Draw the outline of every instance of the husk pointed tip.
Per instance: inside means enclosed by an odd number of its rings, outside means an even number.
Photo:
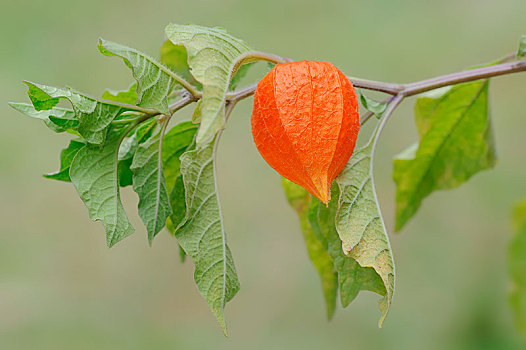
[[[325,192],[321,192],[317,191],[316,193],[310,193],[315,197],[319,200],[319,201],[323,203],[328,207],[329,202],[331,198],[330,195],[330,191]]]

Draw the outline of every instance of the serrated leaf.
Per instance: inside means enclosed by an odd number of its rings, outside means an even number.
[[[246,43],[228,34],[225,30],[218,28],[210,28],[193,25],[183,25],[169,24],[165,30],[167,38],[175,45],[184,45],[188,54],[188,63],[192,74],[203,86],[203,93],[201,109],[201,124],[196,141],[198,145],[204,144],[214,137],[218,131],[224,128],[225,122],[224,110],[225,106],[225,96],[228,90],[237,61],[241,56],[251,50]]]
[[[136,104],[138,99],[136,90],[137,88],[137,84],[133,82],[127,90],[116,91],[112,90],[106,90],[103,94],[101,98],[105,100],[129,104],[132,105]]]
[[[76,117],[79,121],[78,131],[89,143],[100,144],[105,140],[107,128],[110,124],[119,114],[127,109],[109,102],[102,102],[95,99],[69,89],[58,88],[30,82],[25,82],[29,88],[29,96],[36,110],[49,110],[56,106],[62,97],[70,101],[73,107]]]
[[[161,131],[137,147],[131,167],[133,173],[133,186],[134,190],[139,196],[140,201],[138,206],[139,214],[147,229],[149,243],[151,244],[155,236],[166,224],[166,220],[172,213],[163,170],[162,153],[163,144],[161,137]]]
[[[137,82],[137,93],[139,105],[146,108],[152,108],[166,115],[170,115],[169,106],[169,96],[175,87],[179,85],[177,81],[183,78],[178,78],[176,74],[163,65],[147,55],[135,49],[103,39],[99,39],[99,49],[101,53],[107,56],[117,56],[122,58],[127,66],[132,70],[133,75]]]
[[[282,184],[284,188],[287,199],[298,215],[300,219],[301,230],[306,244],[308,254],[320,277],[326,305],[328,319],[331,319],[335,311],[338,286],[338,278],[334,266],[334,262],[328,252],[327,241],[320,241],[317,237],[309,221],[309,209],[312,199],[311,195],[303,188],[282,177]]]
[[[53,117],[57,119],[64,119],[69,120],[76,117],[74,111],[68,109],[57,107],[53,107],[47,110],[36,110],[34,106],[30,104],[24,103],[18,103],[10,102],[9,105],[16,110],[30,117],[37,119],[43,120],[48,128],[58,133],[66,131],[65,128],[50,120],[50,117]]]
[[[386,229],[379,206],[374,185],[372,157],[374,140],[376,136],[373,136],[367,145],[355,151],[345,167],[335,180],[339,188],[338,207],[335,218],[335,225],[341,244],[340,248],[344,254],[353,259],[363,268],[373,268],[377,275],[381,277],[382,288],[378,288],[378,281],[373,282],[376,292],[385,296],[379,301],[379,307],[382,313],[379,323],[381,327],[389,310],[394,292],[394,264]]]
[[[102,146],[90,144],[86,145],[78,151],[71,164],[70,169],[70,177],[78,192],[80,197],[88,208],[91,219],[95,221],[101,220],[106,229],[106,237],[107,245],[110,247],[134,232],[134,229],[127,217],[120,198],[118,171],[118,153],[121,137],[113,137]]]
[[[442,95],[437,97],[419,97],[415,105],[415,116],[417,128],[420,136],[420,143],[413,156],[410,152],[404,152],[394,160],[394,168],[393,177],[397,185],[396,200],[396,230],[400,230],[405,224],[417,211],[423,199],[432,192],[437,190],[454,188],[462,184],[479,171],[493,167],[496,161],[492,129],[488,109],[488,80],[474,82],[457,85],[444,91]]]
[[[526,54],[526,35],[521,35],[519,42],[519,47],[517,53],[517,59],[522,59]]]
[[[361,101],[363,107],[371,112],[379,119],[387,107],[388,104],[383,102],[379,102],[366,96],[360,93],[360,97]]]
[[[186,196],[186,206],[187,210],[184,223],[176,233],[176,237],[182,247],[195,263],[194,278],[199,289],[226,335],[226,326],[224,318],[224,305],[232,299],[239,289],[239,283],[231,253],[227,243],[218,195],[217,188],[215,165],[215,147],[218,137],[202,147],[185,152],[181,157],[181,172],[183,176]]]
[[[514,205],[513,216],[513,226],[515,233],[510,244],[508,254],[508,261],[509,271],[512,282],[512,288],[510,294],[510,301],[514,315],[516,324],[520,332],[526,336],[526,198]]]
[[[43,175],[45,178],[57,180],[62,181],[69,182],[71,181],[69,173],[70,166],[75,156],[81,148],[85,146],[85,142],[82,140],[71,140],[67,148],[62,150],[60,156],[60,168],[57,172]]]

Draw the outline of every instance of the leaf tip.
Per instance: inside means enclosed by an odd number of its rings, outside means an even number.
[[[105,55],[106,56],[111,56],[112,54],[106,48],[108,41],[100,37],[99,36],[98,43],[98,48],[101,54]]]
[[[226,337],[230,337],[229,336],[227,329],[226,324],[224,320],[224,319],[219,320],[218,318],[218,320],[224,336]]]
[[[379,320],[378,324],[378,328],[381,329],[383,328],[383,325],[385,320],[387,316],[388,310],[384,310],[383,309],[382,314]]]
[[[328,308],[327,311],[327,320],[330,321],[333,319],[335,312],[335,308]]]
[[[399,214],[396,215],[394,231],[397,233],[399,233],[405,225],[407,221],[406,219],[402,218],[403,217]]]
[[[7,104],[12,108],[16,110],[18,110],[19,104],[20,106],[20,103],[12,102],[8,102]]]
[[[37,86],[35,85],[37,84],[30,81],[26,80],[22,80],[22,83],[28,86],[29,88]]]

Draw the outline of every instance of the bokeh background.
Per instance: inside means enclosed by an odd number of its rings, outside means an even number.
[[[137,199],[129,187],[122,194],[137,232],[113,248],[106,248],[102,224],[91,222],[72,185],[45,180],[40,174],[57,170],[59,150],[67,144],[68,136],[51,133],[42,123],[23,116],[6,106],[8,101],[27,101],[24,79],[55,85],[67,85],[97,96],[104,88],[125,89],[133,79],[121,60],[101,56],[95,46],[99,36],[135,47],[156,56],[163,39],[163,27],[170,22],[222,26],[257,49],[297,59],[328,60],[350,75],[383,81],[408,82],[456,71],[478,63],[486,62],[515,51],[519,35],[526,33],[526,4],[525,0],[361,1],[222,0],[79,1],[1,0],[0,21],[0,349],[385,349],[522,349],[521,340],[514,327],[507,301],[509,282],[506,266],[506,250],[510,235],[510,205],[526,195],[525,130],[525,74],[494,79],[491,85],[491,104],[500,159],[495,169],[479,174],[460,189],[432,194],[402,234],[390,234],[397,267],[397,285],[393,306],[383,329],[378,329],[377,295],[363,292],[346,310],[338,310],[333,321],[327,322],[318,278],[308,259],[294,212],[289,208],[281,191],[279,176],[261,160],[250,137],[251,100],[240,103],[231,118],[219,151],[219,180],[226,227],[243,289],[226,308],[230,337],[225,339],[194,284],[192,262],[180,263],[176,241],[163,231],[149,248],[143,226],[136,214]],[[396,111],[381,140],[376,165],[376,176],[381,205],[390,231],[393,227],[394,193],[391,157],[416,140],[410,99]]]

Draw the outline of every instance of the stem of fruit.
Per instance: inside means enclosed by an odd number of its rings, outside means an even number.
[[[379,123],[372,136],[373,140],[372,157],[374,157],[374,155],[379,137],[382,131],[393,112],[400,103],[401,103],[405,96],[401,94],[398,94],[390,101],[386,109],[382,115]]]

